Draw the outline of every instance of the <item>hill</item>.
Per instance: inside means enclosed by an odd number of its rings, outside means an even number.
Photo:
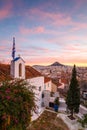
[[[58,62],[54,62],[54,63],[49,66],[64,66],[64,65]]]
[[[37,69],[35,68],[39,69],[37,70],[45,68],[52,66],[66,66],[58,62],[55,62],[50,65],[45,66],[43,65],[33,65],[33,68]]]

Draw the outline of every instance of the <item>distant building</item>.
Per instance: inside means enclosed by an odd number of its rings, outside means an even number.
[[[50,92],[52,91],[52,85],[51,78],[47,77],[44,77],[44,90],[46,90]]]

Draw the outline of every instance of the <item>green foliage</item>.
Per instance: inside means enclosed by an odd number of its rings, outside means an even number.
[[[59,97],[56,97],[55,102],[54,100],[54,104],[59,105]]]
[[[67,107],[67,108],[70,110],[72,117],[74,112],[77,113],[79,112],[80,98],[80,90],[76,76],[76,69],[75,64],[72,71],[72,76],[70,84],[69,89],[67,93],[66,101]]]
[[[87,124],[87,114],[85,114],[82,120],[81,118],[79,121],[82,125],[82,127],[85,127]]]
[[[0,84],[0,126],[2,126],[1,130],[7,129],[6,130],[14,129],[14,130],[18,127],[20,126],[22,127],[18,130],[21,130],[21,128],[24,130],[31,120],[31,111],[35,110],[36,106],[35,107],[34,97],[35,99],[33,91],[30,85],[28,85],[28,83],[23,80],[13,80],[15,81],[7,82],[9,81],[3,82]]]

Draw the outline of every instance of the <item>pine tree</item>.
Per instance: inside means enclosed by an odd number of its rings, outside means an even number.
[[[80,90],[76,76],[76,69],[75,64],[72,71],[72,76],[70,84],[69,89],[67,93],[66,104],[67,104],[67,108],[70,110],[71,116],[73,119],[73,114],[74,112],[77,113],[79,112],[80,98]]]

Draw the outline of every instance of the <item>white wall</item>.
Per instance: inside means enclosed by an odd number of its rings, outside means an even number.
[[[44,84],[44,90],[50,91],[51,93],[52,87],[51,80],[47,82]]]
[[[25,79],[25,63],[24,62],[21,58],[16,61],[12,61],[11,64],[11,75],[15,78],[20,78]],[[20,62],[22,65],[22,75],[23,76],[19,77],[19,66]]]
[[[63,89],[64,89],[65,85],[65,84],[61,82],[61,78],[59,81],[59,82],[61,85],[57,87]]]
[[[44,77],[42,75],[41,77],[37,77],[29,79],[26,80],[30,83],[29,84],[36,87],[34,90],[36,99],[36,104],[38,107],[38,111],[36,112],[40,113],[42,109],[41,107],[42,101],[42,93],[44,90]],[[41,91],[39,91],[39,87],[41,87]]]

